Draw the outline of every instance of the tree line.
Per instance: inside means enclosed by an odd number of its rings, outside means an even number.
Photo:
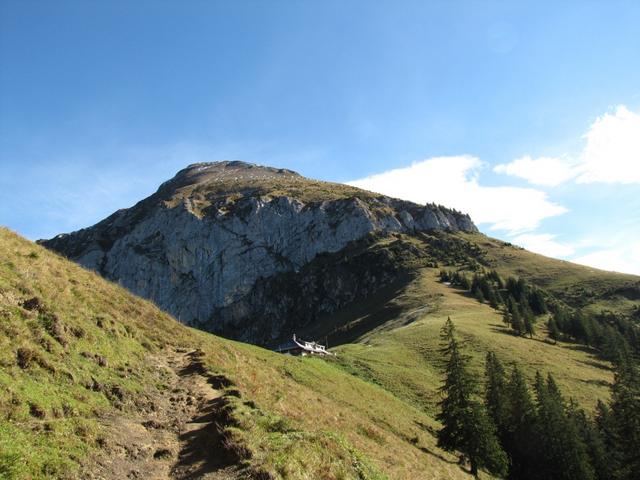
[[[595,315],[587,315],[579,310],[572,312],[563,307],[558,307],[549,319],[547,324],[550,338],[554,340],[572,340],[597,349],[600,356],[606,360],[616,363],[627,361],[632,356],[640,356],[640,328],[629,319],[619,314],[608,311],[603,311]]]
[[[444,380],[441,390],[443,396],[437,418],[443,426],[437,433],[438,446],[446,450],[459,452],[462,460],[470,465],[471,473],[477,476],[479,469],[484,469],[497,476],[521,480],[575,480],[637,480],[640,470],[640,374],[637,363],[630,359],[617,363],[610,404],[598,402],[595,415],[592,419],[572,400],[564,397],[552,375],[543,376],[539,371],[531,386],[516,364],[507,370],[494,353],[487,353],[485,368],[485,387],[483,391],[469,369],[469,357],[465,355],[457,338],[453,322],[449,318],[441,330]]]
[[[617,363],[626,359],[633,355],[640,356],[640,329],[632,319],[611,311],[602,311],[598,314],[588,314],[578,309],[571,309],[542,289],[538,288],[521,278],[509,277],[505,280],[495,271],[475,273],[470,278],[465,272],[440,270],[440,280],[470,292],[478,301],[487,303],[495,309],[502,311],[504,323],[516,334],[532,337],[535,332],[537,318],[541,315],[550,314],[547,324],[549,338],[554,341],[562,340],[578,342],[596,349],[603,359]]]

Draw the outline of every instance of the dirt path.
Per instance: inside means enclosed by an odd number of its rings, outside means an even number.
[[[154,367],[159,387],[157,391],[148,394],[148,399],[136,416],[116,416],[103,419],[109,433],[103,443],[103,453],[82,474],[82,478],[111,480],[118,479],[182,480],[188,479],[231,480],[245,478],[225,453],[216,423],[223,400],[221,391],[214,388],[201,365],[196,351],[166,350],[154,358]]]

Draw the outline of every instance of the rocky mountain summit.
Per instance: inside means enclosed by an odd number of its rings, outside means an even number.
[[[337,262],[327,262],[325,257],[347,251],[368,238],[431,231],[478,231],[469,216],[437,205],[420,205],[384,196],[345,185],[311,180],[289,170],[267,167],[236,161],[192,164],[160,186],[157,192],[130,208],[119,210],[94,226],[39,242],[46,246],[122,285],[138,295],[150,299],[184,323],[242,340],[265,344],[290,334],[291,329],[312,321],[299,306],[301,298],[292,295],[308,295],[303,302],[309,307],[329,313],[346,305],[356,297],[370,295],[392,280],[393,261],[386,250],[383,258],[359,255],[358,268],[345,272]],[[331,263],[331,268],[316,268]],[[293,288],[285,287],[293,281]]]

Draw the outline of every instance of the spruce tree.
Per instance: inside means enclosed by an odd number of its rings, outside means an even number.
[[[615,470],[612,467],[613,463],[607,450],[607,446],[604,435],[599,430],[596,422],[590,421],[584,411],[571,399],[567,412],[568,417],[574,422],[583,441],[587,448],[587,452],[597,480],[609,480],[613,478]]]
[[[486,356],[485,369],[485,378],[486,382],[485,395],[485,404],[487,411],[497,428],[499,434],[507,422],[507,410],[506,385],[505,370],[501,363],[493,352],[488,352]]]
[[[613,447],[620,459],[619,466],[616,479],[623,480],[637,479],[640,474],[640,373],[636,364],[628,361],[624,361],[616,367],[614,383],[612,389],[611,414],[611,424],[613,428]]]
[[[487,299],[489,303],[492,308],[496,309],[498,308],[500,303],[499,296],[494,287],[490,285],[488,288],[488,292]]]
[[[607,453],[607,459],[608,468],[611,473],[610,478],[614,479],[618,477],[623,459],[623,452],[618,449],[618,440],[616,436],[616,430],[612,412],[609,406],[604,403],[599,399],[596,407],[595,426],[604,444],[604,447]]]
[[[536,415],[536,432],[542,449],[541,453],[545,462],[540,462],[539,473],[541,478],[551,478],[561,480],[572,480],[576,479],[589,480],[596,479],[588,455],[586,446],[573,419],[567,415],[564,400],[553,377],[549,374],[545,383],[538,372],[536,379],[536,394],[537,398]]]
[[[508,403],[506,426],[503,441],[511,460],[511,466],[508,478],[522,480],[537,478],[539,460],[537,455],[540,450],[540,446],[534,429],[535,413],[534,405],[524,376],[518,367],[514,365],[507,383],[507,405]]]
[[[528,303],[533,312],[537,315],[545,314],[548,311],[545,299],[541,291],[537,289],[533,289],[529,294]]]
[[[528,334],[531,339],[534,333],[535,333],[534,320],[533,315],[529,313],[525,314],[523,319],[524,321],[524,333]]]
[[[484,468],[497,475],[502,475],[506,472],[507,462],[505,453],[500,446],[495,433],[495,427],[480,403],[473,398],[476,393],[475,381],[468,368],[469,358],[462,353],[455,335],[455,326],[449,317],[441,331],[442,347],[441,352],[445,360],[444,364],[445,380],[440,390],[444,397],[439,404],[440,411],[436,418],[443,424],[437,435],[438,446],[448,451],[458,450],[470,462],[472,472],[476,477],[479,468]]]
[[[522,335],[525,330],[524,322],[520,311],[517,305],[511,315],[511,326],[514,331],[517,335]]]
[[[440,351],[444,359],[445,382],[440,390],[444,396],[443,400],[439,403],[440,411],[436,418],[442,423],[443,427],[438,433],[438,446],[448,450],[462,449],[464,445],[463,426],[463,416],[468,407],[475,389],[473,379],[467,369],[468,359],[461,351],[455,335],[455,326],[449,317],[441,330],[442,347]]]
[[[534,412],[534,405],[524,376],[518,367],[514,365],[507,385],[508,413],[509,424],[512,428],[530,423]]]
[[[558,327],[559,330],[564,333],[570,333],[570,321],[569,316],[567,312],[563,307],[559,307],[555,313],[554,312],[553,318]]]
[[[510,314],[513,314],[517,309],[517,304],[513,296],[509,294],[507,302],[507,309]]]
[[[591,340],[589,328],[589,321],[582,312],[578,311],[571,316],[570,321],[569,327],[571,336],[577,340],[589,345]]]
[[[465,449],[469,458],[472,475],[477,478],[479,468],[482,468],[497,476],[503,476],[507,474],[508,468],[508,459],[498,439],[495,426],[485,410],[479,402],[472,402],[465,420],[465,432],[466,442]]]
[[[554,317],[550,317],[548,321],[548,331],[549,337],[555,341],[561,340],[560,339],[561,334],[556,321]]]

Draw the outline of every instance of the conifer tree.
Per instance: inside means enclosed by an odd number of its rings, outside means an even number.
[[[535,384],[537,400],[536,413],[536,428],[544,460],[539,466],[541,478],[551,478],[561,480],[572,480],[576,479],[591,480],[596,478],[587,453],[587,449],[575,423],[567,414],[563,398],[553,377],[549,374],[545,383],[538,372]]]
[[[537,289],[534,289],[530,291],[528,299],[528,303],[533,312],[537,315],[545,314],[548,311],[545,299],[541,291]]]
[[[611,413],[611,423],[613,431],[613,447],[620,459],[616,479],[623,480],[637,479],[640,472],[640,374],[637,364],[628,361],[624,361],[617,366],[612,390]]]
[[[485,395],[485,405],[489,414],[500,433],[507,421],[507,414],[506,381],[504,368],[494,352],[488,352],[486,356],[485,369],[485,378],[486,382]]]
[[[630,358],[630,349],[628,344],[624,337],[613,327],[607,324],[602,330],[601,344],[599,346],[602,355],[605,359],[617,364],[623,364],[628,362]]]
[[[505,309],[503,313],[503,317],[502,318],[503,322],[506,325],[510,326],[511,324],[511,315],[508,310],[509,309]]]
[[[482,468],[497,476],[503,476],[507,474],[508,468],[508,458],[497,437],[495,426],[485,410],[479,402],[473,402],[470,407],[465,422],[466,451],[470,462],[471,472],[474,477],[478,479],[478,469]]]
[[[538,466],[539,461],[536,454],[540,451],[540,446],[534,429],[535,415],[534,405],[524,376],[518,367],[514,365],[507,383],[507,400],[508,406],[506,428],[503,441],[511,460],[511,466],[508,478],[523,480],[537,478]]]
[[[618,450],[617,445],[618,441],[616,437],[616,430],[612,413],[610,407],[598,399],[596,409],[595,426],[604,444],[605,449],[607,453],[607,458],[608,468],[611,473],[610,478],[615,479],[620,469],[623,456],[622,452]]]
[[[590,421],[583,410],[571,399],[567,412],[568,417],[574,422],[583,441],[587,448],[587,453],[594,470],[595,476],[598,480],[608,480],[612,479],[614,475],[614,471],[604,436],[598,429],[597,423]]]
[[[443,400],[439,403],[440,411],[436,418],[442,423],[443,427],[438,433],[438,445],[448,450],[462,449],[464,444],[463,425],[463,416],[474,392],[473,379],[467,369],[468,359],[461,351],[455,335],[455,326],[449,317],[441,330],[441,337],[442,347],[440,351],[444,359],[445,382],[440,390],[444,396]]]
[[[560,307],[554,314],[553,317],[560,331],[566,333],[570,333],[569,324],[570,322],[568,314],[564,308]]]
[[[522,335],[525,329],[524,322],[520,311],[517,305],[511,315],[511,326],[514,331],[517,335]]]
[[[573,315],[571,316],[570,323],[570,333],[572,337],[589,345],[590,345],[590,338],[589,323],[587,319],[582,312],[578,311]]]
[[[500,301],[499,298],[499,294],[498,294],[493,286],[489,285],[488,288],[487,300],[492,308],[497,309],[499,306]]]
[[[535,331],[533,315],[528,314],[524,314],[524,333],[528,334],[531,339]]]
[[[509,295],[508,297],[507,304],[507,308],[510,314],[512,314],[518,309],[517,304],[513,296]]]
[[[507,462],[506,455],[500,446],[495,433],[495,427],[480,403],[473,398],[476,392],[475,382],[468,368],[469,358],[462,353],[455,335],[455,327],[449,317],[441,330],[442,347],[441,352],[444,358],[445,381],[440,390],[445,397],[439,404],[441,411],[436,417],[443,425],[437,434],[438,446],[449,451],[457,450],[470,462],[472,474],[477,475],[479,468],[485,468],[498,476],[506,473]]]
[[[555,341],[561,340],[560,339],[561,334],[556,321],[554,317],[550,317],[548,321],[548,331],[549,337]]]
[[[507,393],[509,409],[508,413],[509,423],[513,428],[527,423],[531,423],[531,418],[534,411],[534,405],[524,376],[518,367],[514,364],[507,386]]]

